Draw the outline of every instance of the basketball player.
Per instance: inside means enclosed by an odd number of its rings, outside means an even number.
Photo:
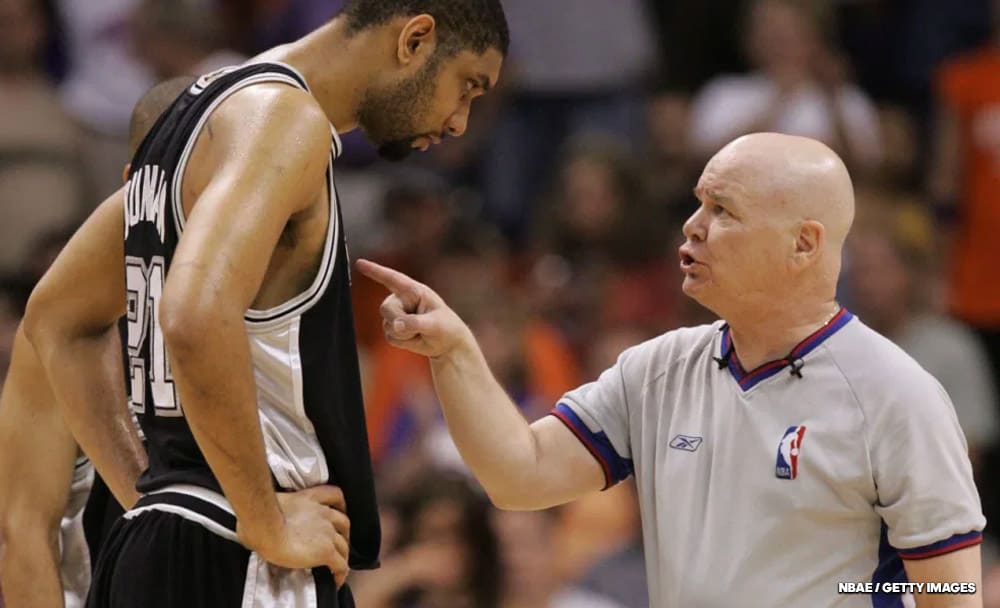
[[[103,548],[88,601],[89,606],[276,606],[353,605],[344,581],[349,567],[366,568],[377,565],[379,532],[348,291],[347,252],[331,165],[341,151],[338,133],[360,126],[387,157],[397,159],[465,130],[471,102],[495,84],[508,43],[505,19],[498,0],[355,0],[332,22],[297,42],[271,50],[243,66],[220,70],[199,79],[159,120],[134,157],[127,186],[104,202],[66,247],[32,295],[24,322],[75,437],[101,472],[130,447],[127,415],[114,406],[125,396],[99,362],[114,356],[115,319],[126,313],[131,402],[148,443],[149,464],[136,485],[143,496],[115,527]]]
[[[99,524],[122,510],[100,479],[95,480],[93,466],[80,451],[63,419],[37,356],[19,328],[16,334],[9,371],[0,400],[0,541],[6,546],[0,554],[0,579],[8,605],[15,608],[64,606],[70,608],[83,607],[91,579],[91,556],[96,556],[103,531],[99,529],[84,530],[84,507],[94,511],[93,520]],[[138,101],[131,118],[129,142],[133,153],[159,115],[191,84],[194,78],[177,78],[155,85]],[[140,450],[118,461],[109,478],[118,490],[117,499],[130,506],[139,498],[134,485],[146,462],[145,452]]]
[[[498,506],[509,509],[539,509],[561,504],[635,475],[640,498],[651,607],[903,606],[902,588],[866,595],[838,595],[838,582],[981,582],[979,541],[985,524],[962,434],[950,400],[938,383],[899,349],[834,301],[844,240],[853,219],[853,187],[843,163],[828,147],[811,139],[757,133],[731,142],[709,162],[694,192],[702,204],[684,225],[685,244],[680,248],[684,292],[725,319],[710,325],[674,330],[625,351],[599,379],[567,393],[550,415],[529,426],[491,375],[470,331],[432,290],[395,271],[361,260],[358,268],[393,291],[382,307],[388,341],[428,357],[449,428],[463,457]],[[982,606],[979,593],[964,595],[916,595],[919,608]]]

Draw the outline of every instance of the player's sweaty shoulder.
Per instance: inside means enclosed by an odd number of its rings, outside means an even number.
[[[316,100],[307,92],[288,85],[276,83],[261,83],[241,89],[224,100],[212,113],[199,134],[184,176],[183,186],[185,207],[214,179],[229,179],[252,171],[253,179],[264,180],[277,171],[295,175],[307,173],[311,167],[328,163],[331,142],[330,123]]]

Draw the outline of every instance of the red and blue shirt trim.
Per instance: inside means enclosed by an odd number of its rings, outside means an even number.
[[[982,541],[982,533],[978,531],[974,531],[963,534],[957,534],[947,539],[921,547],[906,549],[898,549],[897,552],[902,559],[909,560],[918,560],[930,558],[942,555],[968,547],[980,544]]]
[[[571,408],[564,403],[559,403],[550,413],[562,422],[575,435],[594,457],[602,467],[605,477],[605,490],[624,480],[634,473],[633,461],[619,455],[603,431],[595,432],[590,430],[587,426]]]
[[[833,318],[794,347],[786,357],[765,363],[749,371],[745,370],[740,362],[736,353],[732,346],[729,324],[723,326],[720,347],[720,354],[721,360],[727,361],[729,370],[743,391],[749,390],[762,381],[779,373],[790,366],[798,364],[802,358],[818,347],[828,338],[849,322],[855,316],[846,309],[842,307]]]

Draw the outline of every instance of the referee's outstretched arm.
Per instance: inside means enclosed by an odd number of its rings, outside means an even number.
[[[382,304],[383,325],[387,340],[395,346],[429,357],[435,385],[450,432],[463,458],[498,508],[513,510],[543,509],[562,504],[606,487],[609,483],[600,464],[564,424],[549,415],[530,425],[494,377],[471,331],[432,289],[399,272],[362,259],[357,266],[360,272],[383,285],[393,293]]]

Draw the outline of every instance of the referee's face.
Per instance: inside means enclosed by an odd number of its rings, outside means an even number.
[[[694,191],[700,204],[684,225],[685,242],[679,250],[680,266],[684,276],[682,287],[686,294],[719,315],[738,307],[748,307],[783,296],[782,286],[788,283],[790,239],[786,238],[786,224],[782,222],[781,203],[771,200],[772,195],[765,194],[755,171],[729,157],[717,157],[708,164]]]

